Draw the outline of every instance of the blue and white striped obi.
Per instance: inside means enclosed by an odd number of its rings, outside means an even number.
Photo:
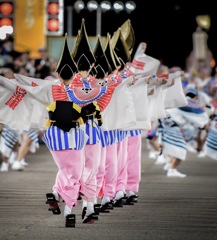
[[[117,143],[117,130],[109,130],[107,131],[103,131],[106,144],[107,142],[108,144],[106,145],[111,145]]]
[[[98,143],[101,139],[101,133],[100,135],[101,130],[100,127],[99,127],[97,122],[93,119],[88,119],[87,121],[86,119],[85,126],[85,131],[89,138],[88,139],[86,144],[94,144]]]
[[[102,147],[107,147],[105,146],[109,145],[109,140],[107,136],[107,134],[105,134],[105,133],[100,126],[100,138]]]
[[[71,128],[69,132],[65,132],[56,126],[52,126],[47,129],[42,138],[42,139],[50,150],[54,151],[59,150],[65,150],[69,149],[76,150],[82,150],[84,147],[86,143],[87,139],[85,132],[80,128]]]
[[[117,143],[121,142],[123,139],[123,132],[124,134],[123,130],[121,130],[117,129]]]
[[[119,130],[118,128],[117,133],[117,142],[121,142],[124,138],[128,136],[128,131],[123,130]]]
[[[128,130],[128,136],[133,137],[131,136],[136,136],[142,134],[142,130]]]

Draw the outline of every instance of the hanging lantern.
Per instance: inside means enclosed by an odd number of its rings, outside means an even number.
[[[205,60],[207,53],[208,45],[207,47],[207,42],[208,36],[206,32],[204,31],[199,27],[198,27],[196,31],[193,34],[193,49],[196,59]]]

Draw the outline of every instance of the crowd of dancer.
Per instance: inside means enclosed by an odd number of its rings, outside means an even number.
[[[217,134],[216,122],[217,106],[217,84],[216,75],[212,76],[210,66],[200,66],[195,73],[186,72],[182,81],[182,86],[188,102],[188,105],[178,108],[168,110],[169,116],[163,119],[159,119],[155,124],[154,127],[148,136],[148,140],[149,158],[157,160],[154,163],[158,165],[163,165],[163,169],[167,171],[167,176],[185,177],[186,175],[177,171],[176,168],[180,163],[186,159],[187,151],[197,155],[198,158],[209,157],[210,159],[217,160],[216,144]],[[164,146],[162,151],[160,151],[158,145],[156,148],[156,142]],[[165,150],[168,148],[172,148],[169,150]],[[172,150],[174,154],[170,154]]]
[[[0,81],[0,128],[1,132],[0,149],[2,157],[1,172],[7,172],[11,166],[12,170],[24,170],[27,163],[24,159],[29,152],[36,152],[40,141],[44,142],[48,148],[58,169],[51,192],[46,194],[48,209],[55,215],[61,214],[60,201],[65,203],[64,211],[65,227],[75,227],[76,219],[73,209],[82,199],[82,215],[83,223],[93,223],[101,212],[108,212],[115,207],[123,207],[123,205],[132,205],[138,201],[139,185],[141,177],[141,151],[142,137],[146,138],[149,151],[149,158],[156,158],[156,164],[163,164],[168,177],[185,177],[186,175],[176,170],[180,163],[186,159],[187,151],[198,151],[198,157],[207,156],[217,161],[217,80],[211,73],[209,66],[201,65],[196,72],[185,72],[178,67],[169,68],[156,59],[145,54],[146,44],[140,43],[133,57],[131,56],[135,42],[130,20],[126,21],[111,37],[108,33],[106,44],[103,48],[100,37],[98,37],[94,50],[90,48],[84,20],[82,21],[73,50],[70,52],[66,35],[59,62],[49,57],[46,49],[40,49],[41,58],[36,60],[29,59],[27,52],[15,57],[11,54],[7,45],[9,41],[2,45],[2,63]],[[129,27],[131,35],[126,35],[126,31],[122,31],[125,26]]]

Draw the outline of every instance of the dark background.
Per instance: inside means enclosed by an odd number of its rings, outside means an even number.
[[[135,34],[136,43],[134,49],[134,53],[139,43],[143,41],[147,43],[147,47],[146,54],[147,54],[158,59],[162,59],[163,63],[171,67],[176,65],[185,68],[185,62],[193,47],[192,39],[192,35],[197,27],[195,16],[200,15],[209,14],[211,19],[211,26],[209,30],[207,30],[208,36],[208,47],[212,52],[215,59],[217,58],[217,16],[216,18],[217,13],[215,1],[205,0],[204,1],[198,0],[170,0],[166,1],[142,0],[133,0],[136,4],[136,8],[133,12],[129,14],[125,11],[121,12],[118,14],[113,11],[109,11],[102,14],[102,36],[106,36],[108,31],[112,35],[114,31],[128,19],[130,18]],[[84,9],[79,13],[73,12],[73,35],[76,36],[77,32],[81,25],[81,19],[84,18],[88,36],[92,36],[96,35],[96,12],[90,12]],[[72,5],[76,1],[69,0],[65,0],[65,7]],[[67,22],[67,12],[65,15],[65,22]],[[116,1],[110,0],[111,4]],[[97,1],[99,4],[101,1]],[[124,3],[127,1],[121,1]],[[89,2],[86,0],[85,3]]]

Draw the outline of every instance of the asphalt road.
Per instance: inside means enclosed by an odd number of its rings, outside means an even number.
[[[185,162],[180,166],[179,170],[188,176],[185,178],[167,178],[162,165],[155,165],[155,160],[148,158],[145,140],[143,140],[142,159],[142,177],[140,186],[138,202],[133,206],[125,206],[122,208],[116,208],[109,213],[100,213],[98,221],[94,224],[83,224],[81,218],[81,204],[75,208],[74,212],[76,215],[77,220],[75,228],[65,228],[65,221],[63,215],[54,215],[48,211],[48,207],[45,203],[46,199],[45,194],[50,191],[54,182],[57,169],[48,150],[45,145],[41,145],[36,154],[31,154],[27,156],[26,160],[30,165],[22,172],[11,171],[4,173],[0,173],[0,240],[87,240],[196,240],[217,240],[217,162],[209,158],[197,158],[196,154],[189,153]]]

